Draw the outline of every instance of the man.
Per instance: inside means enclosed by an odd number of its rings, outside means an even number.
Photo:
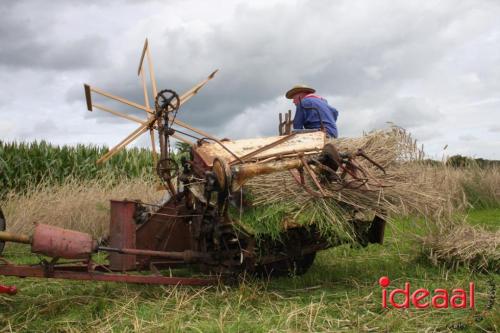
[[[338,138],[338,132],[336,124],[338,116],[338,111],[329,105],[325,99],[315,94],[315,89],[312,88],[305,85],[296,85],[285,94],[286,98],[291,99],[296,106],[296,111],[293,123],[293,127],[298,130],[303,129],[319,129],[323,127],[330,138]]]

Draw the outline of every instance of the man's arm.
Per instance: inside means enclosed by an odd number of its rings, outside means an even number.
[[[334,120],[337,121],[339,112],[338,111],[337,109],[329,105],[329,107],[333,115]]]
[[[302,129],[304,128],[305,118],[305,110],[299,105],[296,106],[296,111],[295,116],[293,122],[293,128],[296,129]]]

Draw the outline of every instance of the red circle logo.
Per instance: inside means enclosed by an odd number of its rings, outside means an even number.
[[[383,287],[385,287],[389,286],[390,282],[390,280],[387,276],[384,276],[380,277],[379,281],[379,285]]]

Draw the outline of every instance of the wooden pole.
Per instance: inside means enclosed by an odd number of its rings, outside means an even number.
[[[128,100],[124,98],[116,96],[99,89],[94,87],[90,87],[91,91],[114,100],[116,100],[125,104],[145,111],[150,113],[154,113],[149,109],[144,106]]]
[[[148,63],[149,72],[152,85],[153,94],[153,98],[156,98],[157,94],[157,88],[156,81],[154,73],[153,66],[151,59],[149,48],[146,44],[146,55]]]
[[[174,124],[190,130],[207,138],[208,138],[215,140],[219,140],[210,134],[200,129],[198,129],[189,125],[188,124],[181,121],[176,118],[175,120],[174,118]]]
[[[283,126],[282,113],[279,113],[279,134],[280,136],[283,135]]]
[[[97,161],[98,164],[102,163],[106,161],[124,148],[130,143],[142,134],[148,130],[148,124],[144,124],[135,130],[118,144],[112,148],[102,157]]]
[[[220,69],[217,69],[211,73],[207,78],[199,83],[189,90],[184,93],[180,98],[180,105],[182,105],[199,92],[199,90],[209,82],[215,75],[219,70]]]
[[[151,128],[149,131],[150,131],[150,136],[152,148],[153,160],[153,165],[156,166],[157,160],[157,155],[155,143],[154,133],[154,129]]]
[[[148,122],[134,116],[118,112],[98,104],[92,104],[92,106],[103,111],[107,112],[120,117],[123,118],[142,124],[144,124]]]

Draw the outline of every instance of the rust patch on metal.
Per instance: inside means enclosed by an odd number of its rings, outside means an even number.
[[[110,236],[109,243],[111,247],[120,248],[136,248],[136,226],[134,218],[136,203],[128,201],[120,201],[110,200],[111,209],[110,230]],[[110,270],[122,271],[135,269],[136,265],[136,256],[134,255],[115,253],[110,253],[109,256]]]

